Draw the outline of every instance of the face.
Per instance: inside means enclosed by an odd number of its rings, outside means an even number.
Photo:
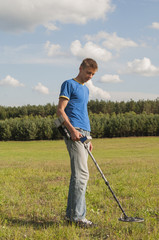
[[[80,75],[82,83],[84,83],[88,81],[93,77],[97,70],[98,69],[94,69],[90,67],[85,67],[87,68],[80,67]]]

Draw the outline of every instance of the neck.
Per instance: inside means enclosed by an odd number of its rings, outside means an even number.
[[[84,83],[79,75],[75,78],[79,83],[84,84]]]

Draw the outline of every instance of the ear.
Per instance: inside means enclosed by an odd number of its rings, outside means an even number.
[[[81,65],[79,68],[79,71],[82,71],[83,69],[83,67]]]

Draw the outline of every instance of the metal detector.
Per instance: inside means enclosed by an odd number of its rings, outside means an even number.
[[[125,212],[116,196],[109,184],[109,183],[103,173],[97,162],[94,157],[90,151],[88,147],[88,143],[90,142],[92,138],[89,136],[85,136],[81,138],[80,139],[80,140],[83,144],[88,153],[92,159],[94,163],[101,175],[105,183],[109,189],[118,205],[122,212],[122,214],[120,218],[117,220],[124,222],[136,222],[140,223],[145,221],[144,220],[143,218],[135,217],[128,217]],[[59,117],[59,118],[54,121],[54,122],[56,126],[59,130],[63,136],[64,136],[68,139],[71,139],[70,135],[67,129],[64,125],[64,120],[62,116]]]
[[[143,218],[133,217],[128,217],[125,212],[116,196],[109,184],[109,183],[103,173],[97,162],[92,154],[89,149],[87,144],[88,142],[88,137],[83,137],[79,140],[84,144],[84,146],[86,149],[88,153],[92,159],[97,168],[101,175],[105,183],[108,187],[112,194],[114,198],[117,203],[123,214],[124,215],[119,218],[119,221],[128,222],[143,222],[144,220]],[[91,139],[93,138],[89,137],[89,141],[91,141]]]

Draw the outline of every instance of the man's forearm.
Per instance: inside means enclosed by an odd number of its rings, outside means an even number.
[[[57,115],[59,116],[63,115],[62,116],[64,120],[64,124],[65,126],[68,130],[70,132],[71,138],[74,141],[78,141],[82,135],[79,131],[77,131],[73,125],[71,123],[66,113],[65,114],[65,109],[68,103],[68,100],[64,99],[65,98],[61,98],[60,97],[59,102],[57,110]]]
[[[76,130],[72,125],[70,122],[70,121],[67,115],[64,110],[60,109],[57,110],[57,115],[59,116],[63,115],[62,116],[64,120],[64,124],[71,134],[72,133],[76,131]]]

